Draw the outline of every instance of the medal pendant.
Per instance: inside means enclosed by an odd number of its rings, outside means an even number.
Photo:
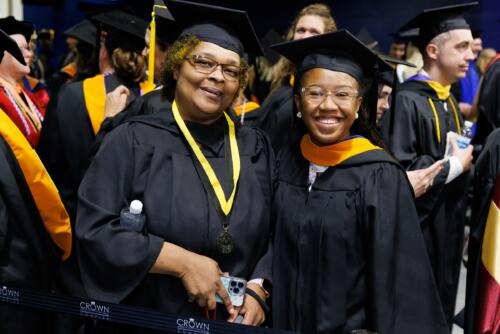
[[[218,236],[216,242],[217,247],[219,251],[223,254],[227,254],[231,253],[234,247],[235,243],[233,238],[230,233],[226,230],[223,230]]]

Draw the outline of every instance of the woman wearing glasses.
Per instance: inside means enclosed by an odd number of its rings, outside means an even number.
[[[448,329],[441,310],[415,208],[411,189],[404,171],[381,147],[376,135],[369,129],[374,128],[377,85],[370,80],[375,76],[375,64],[382,69],[387,65],[347,31],[340,31],[315,37],[275,45],[274,49],[296,64],[294,92],[297,116],[302,119],[307,131],[298,144],[282,150],[278,158],[279,178],[273,210],[273,220],[276,224],[273,269],[273,320],[275,327],[305,333],[447,333]]]
[[[181,1],[165,1],[177,22],[185,28],[169,52],[165,63],[163,92],[171,102],[155,114],[139,116],[118,127],[106,136],[80,187],[76,236],[78,241],[80,266],[86,290],[90,297],[108,301],[128,303],[181,314],[212,317],[232,321],[241,313],[244,324],[259,325],[264,321],[266,291],[264,283],[271,279],[270,226],[270,210],[273,181],[273,154],[265,135],[249,127],[237,127],[225,112],[244,85],[247,66],[243,59],[243,43],[248,52],[260,53],[260,47],[245,12]],[[243,307],[235,309],[219,279],[223,272],[249,281]],[[145,224],[132,230],[120,212],[134,200],[142,201]],[[216,305],[216,295],[220,296],[225,304]],[[159,108],[145,103],[143,108]]]

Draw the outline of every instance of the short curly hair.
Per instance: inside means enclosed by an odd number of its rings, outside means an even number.
[[[175,41],[169,49],[167,53],[164,65],[162,71],[162,75],[163,93],[168,100],[173,101],[175,93],[176,81],[174,77],[174,72],[181,67],[180,66],[185,59],[196,47],[202,40],[191,34]],[[249,67],[247,61],[242,57],[240,57],[240,66],[241,70],[239,82],[239,90],[244,89],[246,86],[248,78],[248,71]]]

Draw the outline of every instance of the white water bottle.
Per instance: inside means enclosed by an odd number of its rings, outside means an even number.
[[[456,142],[457,142],[457,146],[461,149],[463,149],[467,148],[470,143],[472,139],[472,131],[473,123],[469,121],[465,121],[464,123],[464,127],[461,135],[457,137]]]
[[[143,205],[141,201],[137,200],[133,200],[130,205],[130,207],[122,210],[120,216],[120,224],[130,230],[137,232],[142,232],[145,224],[146,218],[144,214],[142,214]]]

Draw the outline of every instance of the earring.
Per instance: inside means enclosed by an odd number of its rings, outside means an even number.
[[[297,117],[298,118],[302,118],[302,114],[299,110],[299,113],[298,111],[296,115]]]
[[[359,117],[359,113],[357,112],[355,116],[355,119],[358,119]]]

